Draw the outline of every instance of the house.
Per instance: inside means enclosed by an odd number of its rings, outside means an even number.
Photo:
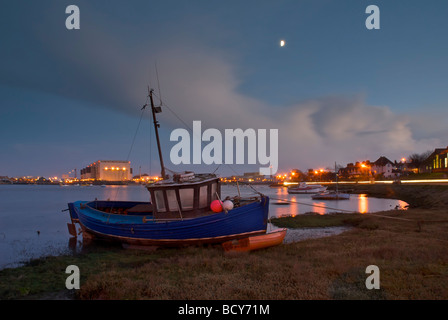
[[[369,178],[376,177],[380,176],[384,178],[394,178],[400,175],[400,171],[394,163],[387,158],[382,156],[374,162],[368,160],[361,162],[352,163],[348,163],[346,167],[339,170],[339,176],[346,178]]]
[[[420,166],[421,171],[426,172],[448,172],[448,146],[445,148],[436,148],[433,153],[429,155],[427,159],[423,161],[421,168]]]
[[[367,161],[352,163],[348,163],[346,167],[344,168],[339,169],[339,170],[338,174],[343,177],[346,178],[359,178],[363,176],[370,176],[370,169],[372,164],[369,160],[365,160]]]
[[[373,163],[371,167],[371,174],[375,177],[379,175],[381,175],[385,178],[393,178],[398,176],[399,174],[394,165],[394,163],[387,158],[383,156],[382,156],[374,162]]]

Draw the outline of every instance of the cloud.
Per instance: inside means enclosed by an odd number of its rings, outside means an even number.
[[[289,111],[294,115],[287,118],[294,120],[285,129],[284,135],[285,143],[288,147],[294,145],[301,151],[305,163],[310,167],[324,166],[335,161],[341,164],[361,160],[374,160],[381,155],[385,155],[393,159],[404,152],[409,152],[414,146],[415,142],[406,117],[394,114],[388,107],[367,105],[361,97],[324,97],[296,105]],[[294,125],[299,117],[307,124],[306,126]],[[290,157],[298,157],[297,152],[290,151]],[[306,115],[303,110],[308,110]]]
[[[64,33],[39,36],[43,44],[37,55],[47,58],[45,74],[32,72],[34,60],[24,61],[22,68],[9,68],[8,75],[14,78],[14,85],[36,89],[76,100],[93,102],[97,107],[113,109],[119,112],[138,115],[147,95],[146,88],[148,84],[157,89],[159,81],[163,102],[190,126],[193,120],[202,120],[203,128],[232,129],[236,128],[279,129],[279,155],[280,167],[287,169],[294,167],[304,168],[330,165],[336,161],[341,164],[365,159],[374,160],[383,155],[392,159],[398,159],[411,153],[428,150],[441,145],[439,139],[434,136],[416,137],[412,130],[419,123],[418,119],[396,113],[388,106],[375,106],[367,104],[363,95],[318,97],[289,106],[273,106],[257,97],[248,96],[238,89],[243,82],[241,61],[233,54],[207,46],[194,39],[180,39],[174,35],[156,38],[139,43],[123,39],[106,30],[90,29],[80,36]],[[184,126],[165,108],[159,119],[173,128]],[[160,79],[155,76],[156,61]],[[270,96],[276,92],[268,92]]]

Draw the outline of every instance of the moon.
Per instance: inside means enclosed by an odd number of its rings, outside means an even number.
[[[285,45],[285,41],[284,40],[280,40],[280,47],[284,47]]]

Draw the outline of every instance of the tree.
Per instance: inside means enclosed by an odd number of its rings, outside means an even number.
[[[414,168],[417,168],[417,173],[420,173],[420,167],[423,163],[433,152],[430,150],[427,151],[422,153],[415,153],[408,156],[408,158]]]

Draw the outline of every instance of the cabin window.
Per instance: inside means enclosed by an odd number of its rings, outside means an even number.
[[[181,202],[182,209],[185,210],[193,209],[194,199],[194,189],[192,188],[187,188],[183,189],[179,189],[179,194]]]
[[[166,212],[166,208],[164,198],[164,194],[162,190],[156,190],[158,191],[154,191],[156,205],[157,207],[157,211],[160,212]]]
[[[199,199],[199,208],[203,208],[208,206],[208,186],[202,186],[201,188],[200,186]]]
[[[178,211],[179,207],[178,208],[178,203],[175,190],[166,190],[167,197],[169,209],[171,211]]]
[[[218,198],[216,192],[217,194],[217,183],[213,183],[212,185],[211,183],[211,197],[212,201],[215,200],[219,199]]]

